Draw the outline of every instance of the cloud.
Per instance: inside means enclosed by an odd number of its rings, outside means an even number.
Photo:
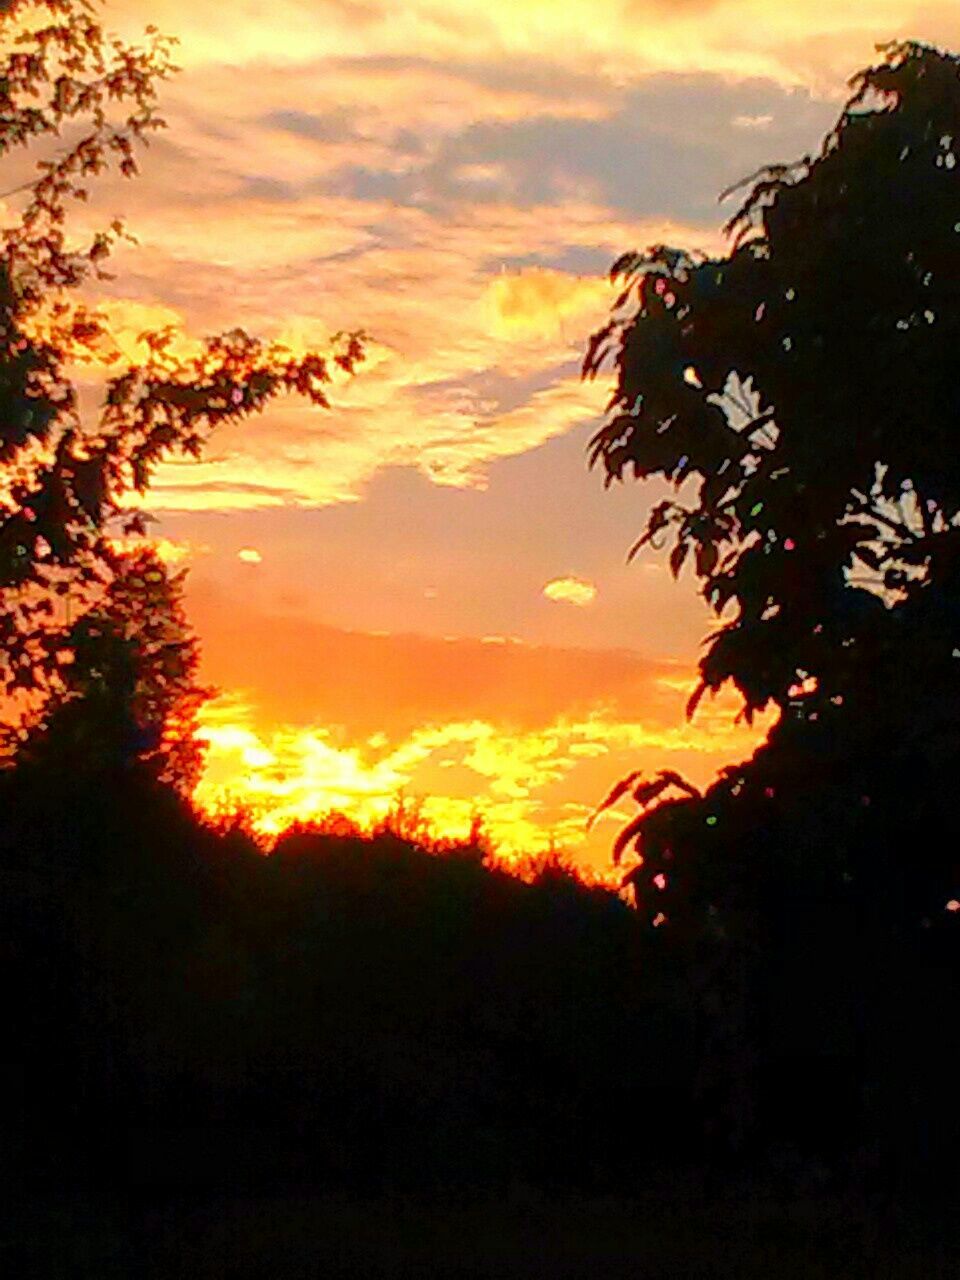
[[[622,84],[605,69],[557,65],[538,46],[510,53],[463,49],[442,63],[418,45],[369,44],[329,50],[300,43],[302,10],[291,2],[277,15],[291,42],[282,49],[267,35],[253,73],[242,52],[253,10],[237,13],[237,41],[201,51],[192,43],[203,14],[182,10],[188,70],[171,88],[170,130],[152,145],[137,183],[108,185],[92,201],[91,227],[122,199],[141,244],[117,255],[118,281],[106,298],[125,345],[143,328],[169,322],[203,335],[239,323],[257,333],[323,349],[336,329],[363,327],[376,338],[355,382],[336,387],[330,414],[290,401],[249,422],[218,431],[199,465],[160,468],[148,502],[152,511],[244,510],[291,505],[315,507],[357,500],[383,466],[415,466],[439,485],[484,485],[490,466],[601,415],[604,388],[578,385],[578,358],[613,297],[601,267],[629,246],[660,242],[720,247],[715,191],[766,157],[769,146],[795,153],[808,148],[833,108],[767,80],[732,83],[713,76],[659,74]],[[761,150],[754,131],[730,125],[736,115],[776,117]],[[468,5],[457,16],[473,32],[480,15]],[[500,394],[506,374],[513,379],[509,400]]]
[[[609,283],[604,277],[583,277],[548,268],[533,267],[513,272],[503,271],[489,283],[487,295],[495,328],[499,335],[515,340],[534,335],[554,337],[559,328],[562,336],[564,321],[598,323],[609,308],[611,299]]]
[[[552,839],[597,866],[609,858],[609,826],[586,838],[584,819],[622,772],[671,766],[703,785],[724,764],[750,755],[768,727],[769,718],[751,729],[734,723],[735,697],[706,701],[692,724],[683,717],[689,677],[673,662],[647,660],[626,652],[536,646],[505,637],[474,639],[348,632],[299,618],[267,616],[248,608],[239,627],[236,608],[221,607],[211,615],[209,599],[189,603],[204,638],[202,679],[228,691],[203,712],[209,745],[208,767],[197,798],[208,808],[235,797],[254,805],[264,830],[278,830],[290,821],[339,809],[364,823],[379,820],[400,793],[424,799],[425,811],[448,835],[465,832],[475,811],[482,810],[498,842],[515,853],[544,849]]]
[[[543,587],[543,595],[550,600],[569,604],[580,607],[584,607],[592,603],[596,598],[597,590],[594,584],[572,576],[553,579]]]
[[[238,801],[249,805],[261,830],[276,833],[295,820],[311,820],[337,810],[367,826],[383,818],[401,795],[421,800],[423,814],[444,836],[464,836],[478,812],[500,851],[509,857],[542,852],[555,843],[590,865],[601,866],[609,859],[609,828],[587,835],[585,820],[614,777],[630,768],[677,767],[702,786],[734,752],[746,757],[762,735],[735,730],[731,718],[699,727],[618,720],[600,711],[579,719],[561,715],[540,729],[522,731],[485,720],[459,720],[416,728],[399,742],[378,736],[358,743],[344,741],[327,727],[284,725],[254,729],[255,709],[234,697],[205,711],[203,735],[209,743],[207,772],[195,799],[211,811]]]
[[[176,540],[161,536],[151,537],[124,536],[109,539],[111,546],[118,551],[135,551],[141,548],[150,548],[164,564],[171,567],[181,567],[193,563],[201,556],[208,554],[211,550],[208,545],[185,539]]]
[[[218,431],[200,465],[161,468],[149,500],[151,511],[240,510],[356,501],[383,466],[415,466],[440,485],[484,485],[491,464],[533,447],[602,413],[603,388],[577,386],[578,359],[612,296],[600,270],[624,248],[657,242],[719,247],[716,190],[766,158],[769,147],[800,154],[825,126],[834,108],[768,78],[733,81],[731,73],[655,72],[641,60],[627,76],[610,61],[580,57],[584,40],[613,52],[623,24],[621,6],[564,5],[541,40],[526,8],[461,4],[449,16],[419,2],[385,20],[374,5],[356,28],[340,6],[328,6],[322,21],[300,0],[282,2],[268,25],[250,5],[232,9],[229,34],[200,7],[167,2],[156,12],[130,0],[122,12],[180,31],[185,72],[163,93],[171,128],[153,143],[136,184],[109,183],[91,202],[90,226],[122,201],[141,244],[118,255],[113,315],[127,342],[156,320],[205,334],[234,324],[323,347],[336,329],[364,327],[376,337],[372,358],[350,386],[337,388],[331,414],[289,402],[236,429]],[[498,395],[504,374],[531,378],[523,399]],[[775,117],[760,147],[756,130],[734,128],[730,119]],[[554,43],[560,28],[571,34],[581,21],[580,41]],[[637,12],[665,21],[663,5],[642,6]]]
[[[534,112],[517,119],[477,119],[445,135],[431,157],[406,174],[392,173],[382,193],[403,201],[416,186],[426,207],[440,209],[458,200],[463,172],[486,172],[488,183],[469,194],[473,200],[507,199],[518,205],[564,205],[573,200],[586,200],[640,216],[666,215],[680,221],[705,223],[717,217],[716,202],[720,190],[772,157],[769,148],[786,155],[808,152],[833,122],[837,104],[814,97],[801,86],[786,87],[767,76],[733,80],[728,76],[674,71],[638,77],[609,95],[603,114]],[[770,127],[759,137],[732,122],[768,118]],[[369,166],[365,166],[368,193],[373,191]],[[344,192],[345,174],[334,179]]]
[[[505,413],[480,413],[472,418],[462,415],[456,429],[444,440],[426,443],[416,461],[419,468],[438,485],[485,487],[485,470],[494,461],[524,453],[597,416],[597,387],[582,382],[578,373],[569,375],[536,392],[522,405]]]
[[[234,0],[226,29],[215,6],[187,5],[177,0],[119,0],[110,18],[129,29],[150,21],[183,37],[178,59],[192,72],[228,63],[255,85],[250,68],[284,67],[294,74],[299,67],[346,58],[421,58],[451,66],[516,61],[544,64],[585,75],[601,73],[613,78],[659,69],[698,69],[732,75],[769,74],[790,83],[820,74],[842,50],[846,73],[872,56],[874,41],[909,31],[912,20],[936,32],[956,22],[954,0],[936,0],[920,9],[909,0],[872,0],[868,30],[862,0],[837,0],[826,10],[820,0],[800,0],[773,10],[767,0],[570,0],[559,6],[551,0],[458,0],[458,4],[441,6],[434,0],[413,0],[402,7],[345,0],[318,5],[312,0],[276,0],[265,23],[262,6],[252,0]],[[832,42],[811,65],[797,61],[797,40],[813,30]]]
[[[268,112],[260,118],[260,123],[269,129],[325,144],[357,141],[359,137],[354,119],[355,113],[343,106],[317,114],[289,108],[276,109]]]
[[[292,400],[272,407],[262,418],[218,429],[200,463],[162,465],[147,500],[151,510],[241,509],[281,502],[318,506],[355,499],[375,472],[388,465],[414,465],[439,484],[480,484],[490,463],[536,446],[572,426],[599,417],[603,388],[581,382],[575,360],[612,293],[607,282],[541,269],[490,279],[470,257],[498,247],[480,221],[473,248],[438,245],[432,249],[382,250],[329,273],[351,279],[353,316],[342,317],[347,325],[361,317],[363,300],[370,302],[365,322],[378,340],[355,380],[333,388],[333,411],[318,411]],[[297,347],[325,346],[335,321],[279,316],[275,335]],[[500,397],[476,391],[481,373],[492,383],[503,382],[503,369],[521,377],[537,370],[540,382],[529,385],[524,403],[502,410]],[[383,280],[391,284],[389,311],[384,308]],[[511,237],[503,246],[513,252],[522,242]],[[430,287],[439,269],[439,285]]]
[[[516,643],[493,644],[468,636],[447,639],[415,634],[377,634],[329,626],[308,617],[267,613],[247,582],[230,597],[195,580],[188,582],[189,613],[203,638],[203,679],[226,690],[247,690],[262,724],[323,724],[350,742],[364,741],[375,733],[385,733],[391,741],[403,739],[425,724],[479,720],[526,729],[543,728],[562,710],[579,717],[600,704],[618,705],[629,719],[641,708],[683,705],[679,696],[657,688],[652,679],[665,669],[659,664],[622,651],[594,651]],[[358,577],[356,564],[349,575]]]
[[[256,548],[243,547],[237,553],[237,558],[245,564],[257,565],[262,562],[262,555]]]
[[[252,607],[342,628],[409,633],[517,636],[531,643],[590,648],[636,648],[652,656],[679,655],[693,670],[703,635],[714,625],[707,605],[685,584],[677,585],[651,550],[640,563],[626,564],[624,555],[643,525],[648,508],[671,492],[668,485],[604,487],[601,474],[588,470],[585,453],[592,426],[588,423],[490,467],[486,489],[438,486],[413,467],[385,468],[365,486],[362,500],[313,510],[288,505],[227,514],[211,511],[162,516],[158,529],[169,536],[203,541],[215,547],[215,557],[202,565],[189,583],[190,603],[204,626],[219,631],[218,615],[233,621]],[[560,608],[540,595],[544,583],[568,567],[598,586],[598,600],[590,609]],[[261,597],[249,598],[253,574],[232,575],[228,567],[240,545],[257,546],[269,557],[270,575],[263,575]],[[513,380],[504,380],[498,396],[509,403]],[[521,384],[516,398],[527,399]]]
[[[177,566],[193,562],[200,556],[208,553],[209,549],[206,545],[187,542],[176,542],[165,537],[147,539],[148,543],[162,562],[170,566]]]

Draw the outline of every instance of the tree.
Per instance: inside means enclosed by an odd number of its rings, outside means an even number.
[[[203,748],[196,735],[199,710],[211,692],[198,684],[199,646],[187,623],[182,600],[185,571],[171,575],[150,546],[141,546],[117,552],[112,560],[110,578],[99,601],[64,631],[58,686],[51,690],[39,709],[6,734],[8,753],[18,766],[32,765],[94,785],[108,771],[139,765],[146,776],[189,797],[202,769]]]
[[[861,810],[861,796],[893,804],[902,820],[930,821],[960,749],[957,692],[960,643],[960,467],[951,440],[960,406],[951,353],[960,334],[956,268],[960,260],[960,175],[952,140],[960,135],[960,59],[916,43],[885,46],[885,60],[852,78],[853,93],[816,158],[766,169],[726,228],[736,239],[728,257],[712,260],[662,246],[620,257],[611,273],[627,280],[609,324],[594,336],[583,367],[592,376],[613,351],[618,375],[609,420],[591,444],[611,480],[660,474],[692,497],[657,503],[632,553],[674,529],[671,569],[677,575],[690,551],[705,595],[718,612],[738,610],[710,639],[689,714],[704,691],[734,680],[748,716],[772,700],[783,713],[766,750],[720,779],[702,802],[663,801],[644,811],[619,838],[617,856],[633,843],[645,862],[629,873],[636,888],[664,875],[678,843],[677,830],[695,816],[685,838],[718,812],[769,815],[771,796],[803,796],[806,808],[841,787],[832,823]],[[949,895],[956,872],[948,846],[927,839],[913,860],[913,885],[898,903],[921,915]],[[667,784],[639,782],[636,798],[646,807]],[[852,873],[841,857],[833,870]]]
[[[877,1142],[898,1170],[945,1169],[933,1159],[935,1129],[944,1161],[957,1129],[941,1123],[960,1052],[952,1027],[957,985],[956,933],[960,879],[952,788],[960,752],[960,462],[954,438],[960,413],[954,354],[960,334],[960,58],[914,42],[883,46],[884,60],[853,77],[851,96],[817,156],[763,169],[727,226],[733,247],[719,259],[663,246],[621,256],[610,274],[624,283],[610,322],[593,338],[583,368],[591,377],[612,354],[617,374],[608,421],[592,440],[592,457],[612,480],[660,475],[678,495],[655,505],[631,555],[673,533],[670,566],[677,577],[687,559],[723,625],[710,637],[689,715],[704,692],[734,681],[747,719],[772,701],[782,715],[753,759],[726,769],[702,797],[662,798],[671,777],[623,779],[606,803],[631,790],[643,810],[616,842],[617,856],[632,845],[641,857],[625,874],[655,934],[663,967],[696,1008],[705,1118],[730,1146],[784,1132],[807,1141]]]
[[[877,658],[913,606],[929,615],[915,636],[929,638],[936,613],[936,642],[926,645],[944,676],[960,634],[960,462],[953,435],[960,412],[960,387],[952,371],[960,332],[957,273],[960,256],[960,59],[918,43],[883,45],[884,61],[854,76],[851,96],[817,156],[763,169],[725,230],[735,236],[730,254],[716,259],[662,245],[622,255],[610,274],[624,283],[611,320],[590,342],[583,371],[593,377],[612,354],[618,375],[607,422],[592,440],[591,460],[602,464],[608,480],[659,475],[672,482],[679,496],[656,504],[632,553],[674,531],[670,569],[677,576],[690,553],[704,595],[718,613],[737,610],[710,638],[691,711],[703,693],[732,680],[743,696],[746,718],[769,703],[830,716],[872,658]]]
[[[136,148],[164,123],[156,109],[157,87],[173,73],[172,42],[149,26],[145,46],[130,46],[107,34],[97,20],[97,0],[16,0],[0,9],[0,157],[28,159],[31,146],[63,140],[63,148],[36,161],[34,176],[3,193],[22,202],[17,221],[0,231],[0,691],[69,691],[71,677],[64,675],[81,632],[57,615],[56,598],[69,593],[76,616],[101,605],[118,565],[110,543],[117,533],[144,533],[144,521],[123,499],[145,491],[158,461],[175,455],[198,456],[214,427],[259,413],[279,394],[294,392],[325,408],[332,365],[351,373],[363,355],[362,334],[336,335],[331,354],[296,355],[279,344],[263,342],[237,329],[203,340],[190,358],[174,355],[170,330],[142,335],[144,357],[125,365],[113,343],[103,315],[75,298],[80,285],[104,277],[103,263],[126,230],[118,220],[86,240],[68,233],[68,208],[87,199],[89,182],[115,164],[126,178],[137,174]],[[83,421],[70,366],[81,360],[112,364],[97,422]]]

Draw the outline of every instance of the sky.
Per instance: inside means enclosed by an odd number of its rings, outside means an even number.
[[[664,489],[656,483],[609,487],[587,467],[586,444],[602,420],[609,384],[579,379],[584,346],[613,301],[606,270],[621,252],[659,242],[723,252],[721,191],[766,164],[812,153],[837,116],[849,75],[875,58],[876,43],[902,36],[960,48],[960,4],[901,0],[587,0],[275,0],[269,7],[247,0],[120,0],[105,7],[105,21],[129,38],[149,22],[178,37],[181,72],[161,93],[168,129],[151,143],[136,182],[103,181],[90,203],[90,217],[123,214],[139,243],[120,249],[98,297],[133,351],[138,332],[167,322],[199,336],[240,326],[300,349],[326,348],[336,330],[367,330],[368,360],[333,389],[329,411],[288,399],[258,418],[214,434],[203,460],[162,466],[147,503],[169,562],[188,568],[187,605],[203,646],[203,678],[221,691],[204,714],[209,766],[197,797],[208,806],[232,795],[254,803],[265,831],[334,808],[371,822],[401,793],[447,834],[462,832],[478,810],[504,849],[532,852],[554,845],[599,868],[629,807],[614,809],[587,837],[584,820],[616,779],[631,769],[675,768],[699,785],[757,748],[771,721],[737,726],[734,696],[704,702],[691,724],[683,716],[703,638],[715,624],[688,573],[675,582],[654,550],[626,564],[626,553]]]

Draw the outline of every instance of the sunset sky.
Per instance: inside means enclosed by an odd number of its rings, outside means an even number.
[[[419,797],[442,831],[460,831],[478,806],[506,848],[534,850],[554,841],[597,867],[608,858],[617,812],[585,839],[583,820],[615,779],[631,768],[676,768],[701,785],[723,764],[749,755],[765,731],[734,726],[735,699],[704,703],[691,725],[682,714],[710,617],[688,574],[675,583],[655,551],[624,563],[659,487],[610,488],[586,468],[585,443],[599,424],[609,387],[578,378],[585,341],[611,304],[605,271],[620,252],[658,242],[721,250],[719,191],[768,162],[794,159],[815,149],[837,115],[847,76],[874,58],[875,43],[904,36],[960,48],[960,7],[955,0],[792,0],[405,0],[273,0],[272,4],[126,0],[106,5],[106,20],[128,38],[149,21],[179,38],[180,73],[162,92],[169,129],[152,143],[135,183],[105,182],[90,204],[93,217],[123,213],[140,244],[120,250],[101,296],[130,345],[141,330],[169,322],[200,335],[236,326],[301,347],[325,346],[334,331],[364,327],[371,336],[368,359],[353,379],[336,385],[327,413],[292,400],[214,437],[204,461],[164,466],[148,500],[166,556],[189,567],[188,606],[204,647],[204,677],[223,691],[205,715],[211,753],[200,797],[209,804],[225,787],[260,804],[268,827],[335,808],[369,820],[400,792]]]

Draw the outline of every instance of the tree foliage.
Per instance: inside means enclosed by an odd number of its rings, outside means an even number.
[[[665,970],[697,1010],[698,1096],[714,1132],[731,1148],[808,1141],[859,1162],[869,1150],[889,1168],[943,1168],[956,1136],[939,1130],[960,1059],[956,1020],[960,869],[952,785],[960,755],[960,460],[956,447],[960,400],[953,359],[960,333],[960,58],[916,43],[900,43],[851,81],[852,94],[817,156],[763,169],[727,226],[733,247],[719,259],[661,246],[618,258],[611,275],[624,283],[611,322],[592,340],[584,370],[594,375],[612,354],[617,376],[608,421],[591,443],[608,479],[659,476],[674,484],[677,497],[656,503],[631,554],[674,535],[669,565],[676,576],[688,560],[722,624],[709,640],[690,714],[703,692],[734,681],[748,717],[772,701],[782,714],[752,759],[725,769],[701,797],[665,798],[669,774],[648,782],[633,774],[612,790],[605,805],[631,790],[642,810],[619,836],[614,855],[637,853],[625,876],[659,950]]]
[[[140,335],[144,356],[134,363],[124,362],[112,340],[103,314],[79,299],[75,291],[104,277],[103,264],[126,230],[118,220],[86,237],[70,233],[68,211],[87,199],[90,181],[114,167],[126,178],[137,174],[137,147],[164,123],[155,106],[159,87],[173,72],[172,41],[148,27],[144,46],[130,46],[104,32],[93,0],[21,0],[0,10],[0,154],[10,175],[34,162],[33,174],[4,194],[20,204],[17,219],[0,232],[0,691],[70,691],[73,634],[68,636],[55,599],[69,593],[76,610],[96,609],[109,591],[116,565],[110,542],[118,533],[144,532],[143,517],[131,509],[130,496],[145,493],[155,466],[166,457],[198,456],[213,429],[261,411],[280,394],[295,393],[324,408],[333,366],[350,373],[362,358],[362,334],[336,335],[331,352],[300,355],[235,328],[197,343],[193,356],[177,355],[170,330]],[[110,366],[98,416],[87,422],[80,411],[74,371],[82,361]]]
[[[182,601],[185,570],[172,575],[149,545],[117,550],[111,557],[109,580],[96,603],[63,630],[58,683],[38,708],[5,734],[9,753],[19,766],[71,774],[89,786],[98,786],[106,772],[136,766],[156,781],[189,796],[200,777],[204,747],[197,735],[199,711],[211,692],[198,683],[199,645],[188,624]]]
[[[674,535],[670,565],[675,576],[690,558],[706,599],[724,619],[702,659],[699,695],[732,680],[743,696],[746,717],[768,704],[804,703],[805,714],[827,714],[865,665],[865,649],[890,637],[889,614],[936,595],[942,625],[937,641],[949,656],[960,631],[960,457],[955,447],[960,391],[953,369],[960,330],[957,272],[960,252],[960,58],[914,43],[884,46],[885,59],[852,79],[852,94],[817,156],[762,169],[726,229],[734,238],[731,251],[720,259],[662,246],[620,256],[610,274],[624,284],[610,322],[592,338],[583,369],[593,376],[612,355],[617,377],[607,422],[592,440],[592,461],[602,464],[608,481],[663,476],[678,494],[655,505],[634,551]]]

